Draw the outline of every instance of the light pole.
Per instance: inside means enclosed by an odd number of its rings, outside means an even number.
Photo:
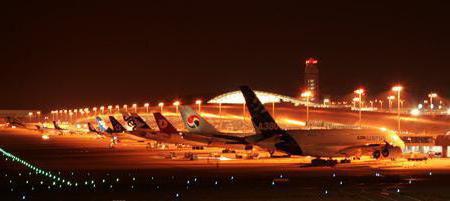
[[[389,96],[387,97],[389,104],[389,112],[391,112],[392,108],[393,101],[395,98],[395,96]]]
[[[220,121],[219,128],[222,128],[222,114],[221,116],[222,112],[222,104],[223,103],[219,102],[219,119]]]
[[[84,111],[88,117],[90,115],[90,111],[89,108],[84,108]]]
[[[110,114],[112,113],[112,110],[113,106],[112,105],[108,105],[108,107],[107,107]]]
[[[275,119],[275,101],[273,101],[272,104],[272,115]]]
[[[146,109],[146,113],[150,112],[149,111],[149,103],[145,103],[144,106]]]
[[[359,100],[359,98],[358,97],[354,97],[352,100],[353,108],[356,108],[356,102],[360,101]]]
[[[65,108],[64,113],[64,120],[67,121],[68,121],[68,112]]]
[[[161,115],[163,112],[164,103],[163,102],[159,102],[158,105],[160,108]]]
[[[302,97],[306,98],[306,124],[308,127],[309,122],[308,124],[309,120],[309,107],[310,97],[312,97],[312,92],[310,91],[305,91],[301,94],[301,98]]]
[[[63,110],[59,110],[58,121],[60,121],[63,117]]]
[[[195,101],[195,104],[198,105],[198,112],[201,113],[201,108],[202,100],[199,99]]]
[[[123,108],[127,113],[128,111],[128,106],[129,105],[125,104],[124,103]]]
[[[69,109],[70,122],[73,122],[73,118],[72,120],[73,114],[71,110],[70,111]]]
[[[93,107],[94,115],[97,115],[97,107]],[[81,112],[83,110],[80,110],[80,114]]]
[[[120,111],[120,106],[119,105],[115,105],[116,112],[119,113]]]
[[[383,101],[381,100],[379,100],[380,106],[380,111],[384,110],[383,109]]]
[[[29,122],[31,122],[33,114],[33,112],[29,112],[28,114],[29,118]]]
[[[433,110],[434,108],[433,102],[433,98],[436,98],[437,97],[437,93],[432,93],[428,94],[428,96],[430,100],[430,110]]]
[[[38,122],[40,122],[40,118],[41,112],[39,111],[35,112],[37,113]]]
[[[245,117],[246,111],[245,106],[246,108],[246,104],[247,103],[243,102],[242,107],[242,113],[243,123],[245,123]]]
[[[137,113],[137,104],[132,104],[132,106],[134,110],[135,113]]]
[[[178,108],[180,104],[180,101],[175,101],[173,104],[174,107],[175,105],[176,112],[178,115]]]
[[[101,115],[102,114],[104,113],[105,107],[104,106],[100,106]]]
[[[356,90],[355,89],[354,93],[358,94],[359,98],[359,127],[361,127],[362,121],[362,96],[364,92],[364,89],[361,88]]]
[[[395,92],[397,92],[397,101],[398,105],[397,110],[397,120],[398,122],[397,121],[398,126],[397,124],[398,133],[402,132],[401,131],[401,119],[400,115],[401,99],[401,92],[403,89],[403,87],[399,85],[395,86],[391,89]]]

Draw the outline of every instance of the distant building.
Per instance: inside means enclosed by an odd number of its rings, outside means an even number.
[[[318,62],[317,60],[313,58],[309,58],[305,63],[306,63],[305,69],[304,82],[305,89],[310,91],[313,93],[313,97],[310,100],[315,102],[319,101],[320,94],[319,87],[319,75]]]

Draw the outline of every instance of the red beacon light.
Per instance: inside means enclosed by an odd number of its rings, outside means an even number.
[[[318,62],[316,59],[310,58],[307,60],[306,59],[306,64],[317,64]]]

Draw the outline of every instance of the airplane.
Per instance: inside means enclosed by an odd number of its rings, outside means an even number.
[[[216,146],[223,147],[231,149],[235,148],[249,150],[253,150],[253,145],[249,144],[245,137],[237,136],[230,133],[224,133],[217,130],[216,128],[189,106],[180,106],[180,113],[185,127],[188,132],[183,135],[185,139],[188,139],[196,141],[204,142],[212,146]],[[242,134],[245,136],[253,134]]]
[[[6,118],[6,122],[8,126],[15,128],[27,128],[27,126],[21,121],[20,120],[13,117],[7,116]]]
[[[49,130],[56,131],[60,132],[61,135],[62,133],[63,132],[67,130],[68,129],[64,129],[59,126],[55,121],[52,122],[54,126],[54,128],[50,128],[44,127],[40,125],[34,125],[34,129],[29,127],[24,123],[18,119],[11,117],[6,117],[6,119],[7,125],[8,125],[13,128],[21,128],[36,131],[42,132],[47,131],[51,131]]]
[[[111,147],[119,142],[119,140],[116,134],[122,133],[126,132],[126,130],[114,117],[110,116],[109,118],[113,128],[107,127],[105,122],[104,122],[102,118],[96,116],[96,120],[99,126],[98,125],[98,130],[89,122],[88,121],[88,126],[89,132],[91,132],[103,137],[107,136],[111,137]]]
[[[381,129],[331,129],[287,130],[281,129],[257,97],[251,88],[247,86],[241,86],[240,89],[245,99],[246,105],[251,117],[252,122],[256,133],[261,135],[249,136],[247,139],[249,143],[254,144],[267,150],[272,154],[277,151],[292,155],[311,156],[316,158],[311,163],[324,164],[322,163],[334,165],[337,161],[330,159],[334,157],[342,157],[347,158],[340,162],[350,162],[349,157],[359,157],[367,155],[377,159],[383,158],[392,158],[399,157],[402,153],[401,149],[405,146],[403,141],[394,132]],[[320,159],[321,157],[331,158],[327,161]]]

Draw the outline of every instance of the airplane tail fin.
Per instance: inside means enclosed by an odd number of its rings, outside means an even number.
[[[183,121],[186,128],[189,132],[199,133],[210,134],[215,134],[220,133],[218,130],[207,121],[194,111],[191,107],[187,106],[181,106],[180,109],[181,116]]]
[[[53,121],[54,128],[57,130],[63,130],[57,123],[56,121]]]
[[[133,128],[133,130],[138,128],[139,129],[151,129],[151,127],[136,113],[131,113],[131,115],[127,114],[123,114],[123,118],[127,123],[129,126]]]
[[[96,118],[97,124],[98,122],[100,132],[104,132],[108,130],[108,126],[107,128],[106,124],[103,120],[103,119],[97,116]]]
[[[119,121],[112,116],[109,116],[110,121],[112,125],[113,129],[112,131],[115,133],[120,133],[126,131],[126,130]]]
[[[176,133],[178,133],[177,129],[160,113],[158,111],[157,113],[153,113],[155,119],[158,127],[161,132],[169,134]]]
[[[95,133],[99,133],[95,128],[89,121],[88,123],[88,127],[89,131]]]
[[[246,86],[241,86],[240,89],[245,99],[246,105],[251,116],[251,119],[254,126],[256,132],[265,136],[268,137],[281,132],[285,132],[278,125],[260,101],[254,92],[250,87]]]
[[[293,137],[288,134],[285,130],[281,129],[269,113],[251,88],[247,86],[241,86],[240,89],[245,99],[248,110],[251,116],[251,119],[256,132],[259,134],[253,136],[249,136],[248,140],[249,139],[259,141],[272,137],[277,137],[281,142],[276,143],[275,146],[278,149],[290,154],[301,155],[302,151],[300,147]]]
[[[7,116],[6,119],[6,121],[9,125],[19,127],[25,128],[26,127],[24,123],[20,121],[20,120],[13,117]]]

